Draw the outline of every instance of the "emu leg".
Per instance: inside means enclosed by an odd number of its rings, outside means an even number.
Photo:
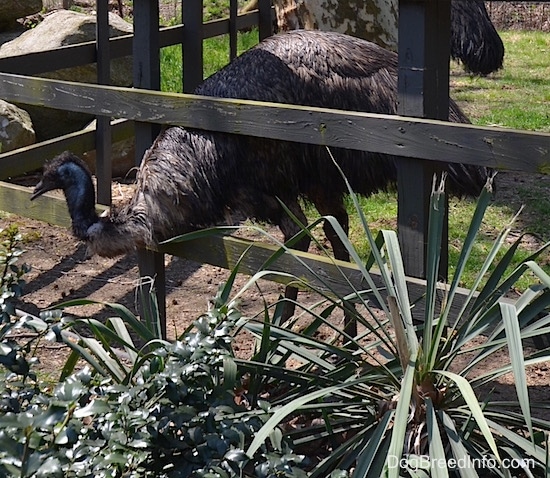
[[[297,298],[298,290],[296,287],[287,286],[285,290],[285,302],[282,315],[282,320],[285,321],[289,319],[294,313],[295,309],[295,302]],[[286,242],[301,231],[301,227],[297,224],[289,217],[284,213],[279,225],[279,226],[283,234],[285,243]],[[307,224],[307,219],[301,208],[297,202],[290,204],[286,203],[287,206],[302,224]],[[305,236],[291,247],[294,249],[305,252],[309,249],[310,241],[309,236]]]
[[[338,221],[347,236],[349,232],[349,218],[343,202],[336,204],[328,205],[319,200],[315,202],[316,207],[322,216],[331,215]],[[343,243],[340,239],[338,235],[329,222],[325,221],[323,228],[326,236],[332,247],[334,256],[336,259],[349,262],[350,258],[349,254]],[[345,304],[344,317],[344,332],[354,338],[357,334],[357,325],[352,313],[353,304]]]

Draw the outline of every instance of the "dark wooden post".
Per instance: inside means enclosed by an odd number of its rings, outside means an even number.
[[[133,54],[133,79],[134,87],[155,90],[160,90],[160,61],[159,38],[159,11],[158,2],[147,0],[133,0],[134,23]],[[162,322],[161,326],[163,336],[166,337],[166,309],[165,286],[164,254],[148,251],[138,252],[138,260],[141,277],[150,277],[154,278],[157,299]],[[154,124],[135,122],[135,131],[136,165],[140,163],[146,150],[151,146],[159,131],[159,126]],[[141,299],[146,301],[143,307],[147,307],[147,295],[143,295]]]
[[[202,0],[182,0],[182,16],[184,25],[183,34],[182,50],[183,58],[183,93],[192,93],[195,89],[203,80],[203,56],[202,52],[203,38],[203,4]]]
[[[230,0],[229,5],[230,5],[229,12],[229,44],[230,48],[229,57],[230,61],[234,59],[237,55],[237,50],[238,34],[237,25],[238,5],[237,0]]]
[[[398,113],[402,115],[447,120],[449,105],[450,10],[450,0],[399,0],[399,39],[398,43],[399,65],[398,96],[399,100]],[[401,248],[403,253],[406,273],[411,276],[425,278],[426,251],[429,205],[434,173],[441,171],[441,165],[430,161],[403,159],[398,163],[398,229]],[[446,228],[442,246],[442,260],[440,266],[440,274],[446,278],[448,245]]]
[[[272,9],[271,0],[258,0],[259,18],[259,39],[260,41],[272,35],[273,33],[273,26]]]
[[[111,137],[110,117],[102,116],[96,116],[96,165],[97,193],[98,203],[106,205],[111,205],[112,196],[111,191],[112,170]],[[108,0],[97,0],[96,27],[96,52],[97,80],[98,84],[106,85],[110,84],[110,62],[109,33]]]

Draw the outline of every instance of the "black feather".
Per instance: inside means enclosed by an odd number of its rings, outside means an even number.
[[[484,0],[452,0],[451,5],[451,57],[463,63],[466,70],[474,74],[485,75],[502,68],[505,48],[502,41],[490,19]]]

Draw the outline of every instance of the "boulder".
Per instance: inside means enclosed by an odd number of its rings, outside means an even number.
[[[10,28],[15,24],[16,20],[27,16],[35,14],[41,11],[43,7],[43,3],[42,0],[2,0],[0,3],[0,32]]]
[[[111,149],[112,173],[113,177],[126,177],[129,171],[136,166],[135,161],[135,142],[133,137],[113,143]],[[96,149],[83,153],[82,158],[87,164],[94,175],[95,173]],[[95,120],[87,126],[86,129],[93,129],[95,130],[97,122]]]
[[[22,34],[25,30],[23,26],[19,24],[19,26],[9,31],[1,31],[0,29],[0,47],[5,43],[9,42],[13,40]]]
[[[0,100],[0,153],[2,153],[35,143],[35,134],[30,116],[27,112],[10,103]]]
[[[96,34],[96,16],[67,10],[58,10],[45,16],[43,21],[34,28],[25,32],[13,40],[0,45],[0,57],[13,56],[32,52],[43,51],[68,45],[95,40]],[[30,106],[24,106],[31,116],[36,130],[37,140],[41,141],[81,129],[93,119],[90,115]],[[96,65],[94,64],[59,70],[40,75],[47,78],[90,83],[97,83]],[[132,70],[132,57],[116,58],[111,63],[111,84],[119,86],[131,86],[133,77]],[[132,25],[113,13],[109,13],[110,37],[123,35],[132,33],[133,29]]]

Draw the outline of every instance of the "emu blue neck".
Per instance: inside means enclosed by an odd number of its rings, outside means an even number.
[[[72,221],[73,231],[78,238],[85,240],[88,236],[87,231],[92,224],[99,222],[99,218],[95,211],[95,192],[91,177],[87,171],[77,164],[73,162],[67,162],[59,168],[58,172],[63,183],[63,188]]]

